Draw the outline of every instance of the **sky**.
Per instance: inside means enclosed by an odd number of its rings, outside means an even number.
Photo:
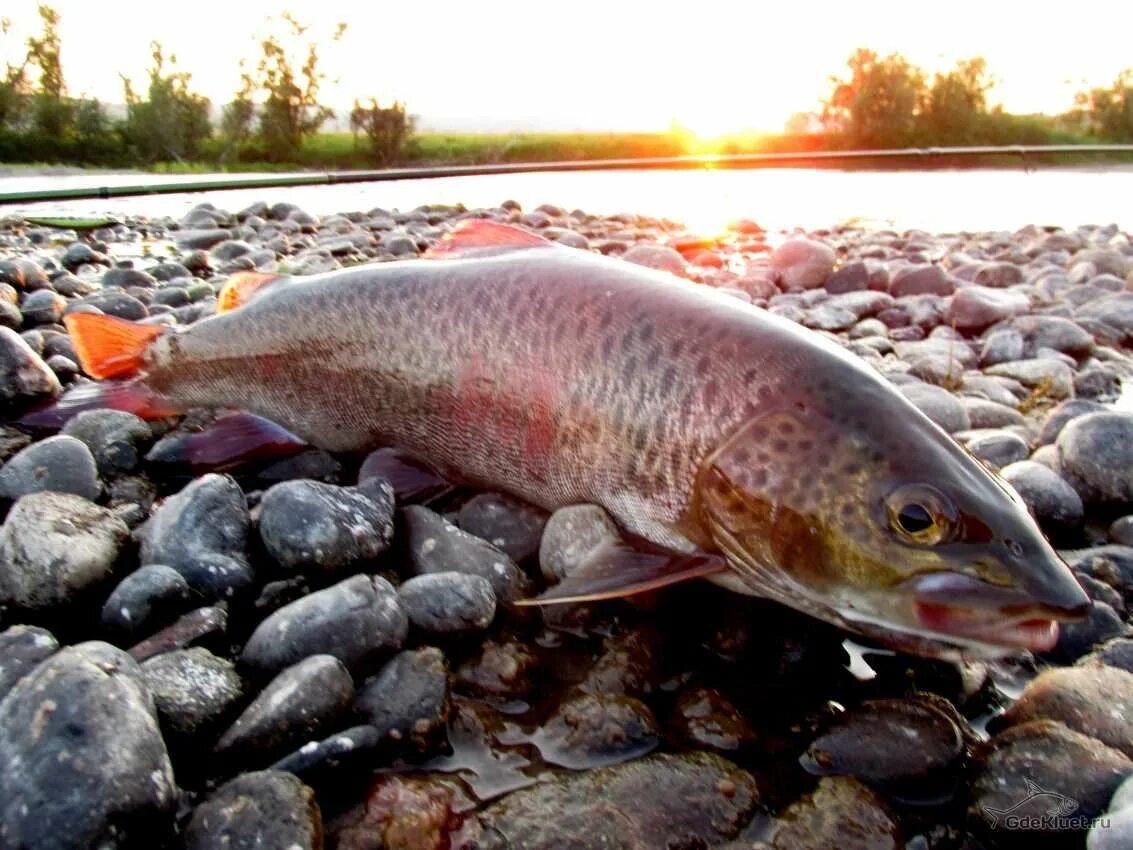
[[[553,3],[432,0],[424,2],[219,2],[208,0],[171,4],[126,0],[56,0],[51,4],[61,13],[64,73],[71,93],[122,102],[121,73],[144,81],[152,40],[159,40],[193,76],[193,87],[218,103],[229,101],[238,84],[241,58],[254,63],[271,18],[288,9],[311,27],[308,36],[322,42],[322,66],[330,79],[324,86],[324,102],[347,109],[354,98],[401,99],[425,129],[505,131],[515,129],[666,130],[675,122],[703,136],[747,130],[778,132],[793,113],[817,110],[853,49],[867,46],[883,54],[897,51],[930,72],[947,69],[960,58],[983,55],[998,83],[989,97],[1009,111],[1058,113],[1071,107],[1075,90],[1110,84],[1123,68],[1133,67],[1133,1],[1098,0],[1081,6],[1004,0],[942,0],[936,3],[824,0],[767,3],[708,0],[679,4],[583,0]],[[23,53],[22,40],[38,29],[35,0],[5,0],[0,12],[13,26],[0,43],[0,61],[15,62]],[[328,42],[338,21],[349,24],[341,42]]]

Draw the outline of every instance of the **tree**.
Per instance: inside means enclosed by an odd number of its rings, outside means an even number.
[[[934,144],[945,142],[956,144],[975,144],[983,141],[987,122],[987,94],[994,84],[987,71],[986,59],[977,57],[959,61],[954,70],[944,74],[936,74],[931,88],[927,92],[919,111],[918,122],[926,138]]]
[[[847,62],[850,72],[849,79],[831,78],[835,90],[824,104],[823,119],[825,124],[841,133],[855,146],[871,148],[901,146],[914,140],[918,110],[925,97],[925,82],[923,72],[911,64],[900,54],[893,54],[881,59],[873,50],[857,49]]]
[[[59,32],[60,14],[45,3],[37,7],[42,27],[40,35],[31,37],[27,40],[28,52],[27,61],[39,70],[39,85],[33,96],[32,122],[35,129],[49,136],[60,137],[70,128],[73,120],[72,104],[66,99],[66,87],[63,75],[61,59],[61,38]]]
[[[226,142],[220,158],[224,162],[251,139],[256,108],[253,97],[257,87],[254,78],[244,68],[244,64],[241,60],[241,85],[230,102],[222,110],[220,125],[220,135]]]
[[[1120,73],[1112,85],[1107,88],[1097,88],[1076,94],[1075,100],[1079,121],[1085,131],[1094,136],[1116,142],[1133,141],[1133,69],[1126,69]]]
[[[305,138],[317,131],[328,118],[332,117],[333,111],[319,102],[319,91],[326,75],[320,71],[317,45],[312,41],[307,44],[302,64],[288,50],[276,34],[271,34],[261,42],[262,55],[257,67],[257,82],[264,95],[259,115],[259,137],[270,157],[278,161],[295,158]],[[301,38],[309,28],[287,12],[281,17],[289,27],[291,38]],[[332,40],[338,42],[346,30],[346,24],[339,22]]]
[[[190,89],[191,73],[172,70],[177,58],[171,54],[167,59],[159,42],[151,42],[152,64],[148,73],[149,85],[144,99],[135,92],[130,79],[123,77],[127,107],[127,116],[124,128],[126,138],[140,156],[149,161],[197,157],[202,142],[212,133],[209,118],[209,100]]]
[[[413,131],[413,118],[407,115],[404,105],[395,100],[391,107],[382,108],[376,98],[370,98],[370,106],[364,106],[356,99],[350,115],[350,127],[356,137],[359,132],[364,134],[370,153],[378,166],[388,165],[396,161],[406,140]]]
[[[19,64],[6,63],[0,83],[0,129],[15,129],[19,127],[25,114],[29,93],[27,70],[28,61],[26,57]],[[3,17],[0,21],[0,35],[8,36],[11,30],[11,21]]]

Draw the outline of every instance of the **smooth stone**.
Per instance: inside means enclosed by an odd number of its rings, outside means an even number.
[[[1062,430],[1057,439],[1061,473],[1087,504],[1133,503],[1133,414],[1115,412],[1089,413],[1073,420]]]
[[[461,819],[457,813],[463,793],[452,779],[434,776],[421,778],[392,774],[386,774],[377,778],[362,801],[334,822],[329,828],[331,845],[338,850],[377,850],[371,837],[381,835],[384,847],[411,850],[449,850],[458,846],[450,840],[451,824]],[[461,843],[461,850],[472,850],[472,846]]]
[[[1055,359],[1041,358],[1032,358],[997,364],[986,369],[984,373],[994,376],[1008,377],[1018,381],[1027,387],[1040,392],[1044,396],[1055,399],[1065,399],[1073,394],[1074,370],[1066,364]]]
[[[154,564],[141,567],[121,580],[106,600],[102,608],[101,619],[103,625],[123,636],[140,636],[170,623],[194,605],[193,595],[185,578],[170,567]]]
[[[526,850],[608,850],[612,848],[660,848],[669,846],[712,847],[737,835],[760,804],[759,791],[753,776],[720,757],[702,752],[676,755],[658,754],[620,765],[564,775],[509,794],[479,812],[468,838],[484,850],[502,850],[509,847],[522,847]]]
[[[1115,401],[1121,393],[1123,384],[1122,379],[1117,369],[1106,364],[1098,364],[1081,369],[1074,378],[1075,397],[1102,401]]]
[[[557,583],[583,564],[600,547],[620,541],[620,534],[615,524],[604,509],[596,505],[585,504],[565,507],[554,511],[546,523],[540,545],[539,558],[541,572],[548,582]]]
[[[491,700],[519,700],[528,697],[536,688],[535,675],[539,665],[538,659],[529,647],[516,641],[498,642],[486,639],[481,645],[479,654],[462,664],[456,675],[461,691]]]
[[[313,655],[283,670],[261,691],[216,743],[214,753],[244,768],[258,764],[268,764],[308,741],[319,739],[333,731],[347,718],[355,693],[353,680],[341,661],[331,655]]]
[[[363,575],[356,575],[323,590],[312,593],[275,611],[257,626],[242,651],[241,662],[259,674],[275,674],[311,655],[328,654],[338,658],[352,671],[363,669],[386,652],[399,649],[408,633],[408,620],[394,588],[383,578]]]
[[[243,695],[243,684],[232,663],[214,655],[205,648],[196,647],[161,654],[142,662],[141,669],[146,686],[153,697],[159,720],[167,736],[193,738],[209,734],[235,706]]]
[[[0,498],[15,499],[34,493],[51,492],[72,494],[90,500],[97,499],[102,490],[94,456],[85,444],[72,436],[58,435],[31,444],[11,458],[0,470]]]
[[[1001,476],[1014,487],[1040,525],[1047,533],[1062,531],[1079,527],[1083,521],[1084,509],[1082,501],[1075,490],[1059,475],[1046,466],[1031,460],[1023,460],[1004,466],[1000,471]]]
[[[857,261],[845,264],[829,276],[824,285],[826,290],[832,294],[837,294],[864,290],[868,289],[870,277],[868,268],[864,262]]]
[[[1098,412],[1106,412],[1109,408],[1095,401],[1090,400],[1070,399],[1057,405],[1048,412],[1041,424],[1037,442],[1039,446],[1055,443],[1061,432],[1070,421],[1086,414]]]
[[[44,289],[29,293],[20,306],[20,310],[25,326],[56,324],[60,320],[67,305],[66,299],[51,290]]]
[[[1109,538],[1115,543],[1127,546],[1133,547],[1133,514],[1118,518],[1110,526],[1108,532]]]
[[[770,850],[825,850],[836,847],[840,850],[902,850],[905,846],[899,821],[883,798],[852,777],[833,776],[820,779],[816,789],[792,803],[774,820],[770,837]]]
[[[949,325],[965,332],[976,332],[1026,311],[1030,306],[1029,299],[1020,293],[1009,290],[998,290],[974,285],[958,288],[953,295],[947,311],[946,319]]]
[[[110,511],[78,496],[60,493],[44,492],[23,497],[15,503],[0,530],[0,600],[28,610],[44,611],[73,602],[84,593],[97,588],[110,577],[121,546],[130,536],[127,526]]]
[[[501,602],[510,602],[523,596],[529,583],[517,566],[507,555],[489,543],[463,531],[434,512],[422,506],[412,505],[401,510],[405,525],[409,558],[412,572],[417,575],[445,572],[457,572],[480,576],[490,582],[497,600]]]
[[[1003,720],[1007,727],[1042,719],[1058,721],[1071,729],[1101,741],[1133,758],[1133,674],[1110,666],[1098,665],[1048,669],[1028,683],[1021,696],[1005,713]]]
[[[107,270],[102,276],[101,283],[103,287],[116,287],[125,289],[134,286],[139,286],[147,288],[154,288],[158,282],[155,277],[146,272],[138,269],[122,267],[116,267]]]
[[[786,241],[773,250],[770,257],[772,267],[778,275],[784,289],[788,291],[814,289],[824,285],[833,272],[836,259],[834,249],[825,243],[809,239],[797,238]]]
[[[137,467],[143,452],[139,446],[153,439],[152,430],[148,423],[134,414],[116,410],[91,410],[79,412],[64,425],[62,434],[76,438],[86,445],[94,457],[99,473],[107,478],[134,471]]]
[[[354,705],[355,712],[379,733],[380,739],[394,744],[397,750],[405,749],[418,754],[429,753],[445,741],[445,730],[450,710],[447,662],[442,652],[436,648],[425,647],[401,652],[385,665],[377,675],[365,681],[358,690]]]
[[[77,311],[79,307],[86,308],[93,307],[105,314],[132,321],[137,321],[145,318],[149,315],[149,311],[145,304],[137,298],[121,290],[111,289],[94,293],[78,301],[72,301],[65,314]]]
[[[321,813],[313,791],[292,774],[278,771],[261,771],[242,774],[219,788],[194,810],[185,833],[185,850],[253,850],[273,848],[280,850],[322,850],[324,845]]]
[[[309,480],[293,480],[274,485],[265,492],[260,503],[259,533],[266,550],[285,569],[295,571],[311,568],[317,571],[337,572],[375,558],[387,548],[393,536],[394,501],[392,488],[387,484],[385,490],[371,489],[367,492]]]
[[[962,396],[960,400],[968,413],[971,429],[1000,428],[1014,426],[1021,426],[1025,424],[1025,417],[1012,407],[980,397]]]
[[[984,341],[980,356],[980,366],[984,368],[1000,363],[1023,359],[1025,348],[1025,342],[1022,334],[1017,330],[1010,328],[1002,328],[987,335]]]
[[[232,234],[230,230],[218,228],[179,230],[174,235],[176,246],[183,250],[207,250],[231,238]]]
[[[1072,664],[1101,644],[1112,638],[1126,634],[1128,629],[1121,615],[1108,603],[1094,598],[1085,619],[1063,623],[1060,628],[1056,645],[1043,656],[1048,660],[1063,665]]]
[[[891,272],[889,291],[894,297],[929,294],[936,295],[951,295],[955,289],[955,284],[941,266],[934,264],[915,264],[896,269]]]
[[[108,644],[93,642],[67,647],[54,654],[21,679],[0,702],[0,795],[0,846],[52,850],[87,850],[94,847],[156,846],[172,830],[177,791],[167,751],[159,731],[151,697],[143,684],[140,668],[129,656]]]
[[[478,494],[462,505],[457,517],[457,525],[464,531],[493,545],[517,563],[523,562],[538,552],[543,530],[549,516],[547,512],[503,494],[489,492]]]
[[[669,273],[681,277],[685,276],[685,259],[679,252],[672,248],[666,246],[646,244],[638,244],[630,248],[622,255],[622,259],[628,262]]]
[[[971,423],[967,410],[958,398],[946,389],[933,385],[920,382],[903,385],[898,388],[908,400],[930,419],[946,431],[952,433],[970,429]]]
[[[592,769],[624,762],[641,757],[658,747],[661,737],[660,728],[650,709],[637,698],[612,694],[582,694],[564,701],[530,739],[546,763],[577,770]]]
[[[1027,442],[1011,431],[984,430],[965,442],[966,449],[975,456],[997,467],[1002,467],[1026,459],[1030,453]]]
[[[709,750],[726,754],[746,749],[755,743],[756,735],[748,721],[734,704],[718,691],[712,688],[698,687],[682,692],[678,698],[669,721],[669,732],[682,746],[692,749]]]
[[[0,632],[0,700],[26,675],[34,669],[38,664],[58,651],[59,645],[55,637],[47,630],[36,626],[22,625],[14,625]]]
[[[1046,348],[1065,353],[1079,359],[1089,355],[1095,347],[1095,341],[1092,335],[1072,320],[1057,316],[1032,315],[1019,317],[1013,320],[1011,326],[1023,334],[1028,351],[1033,352]]]
[[[454,572],[441,572],[416,576],[403,582],[398,589],[400,603],[413,627],[432,634],[450,634],[484,629],[491,625],[496,609],[496,598],[490,582],[481,576]]]

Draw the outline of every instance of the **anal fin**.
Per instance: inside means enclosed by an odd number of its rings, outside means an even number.
[[[662,550],[644,551],[634,548],[621,541],[608,541],[595,549],[589,557],[559,583],[536,598],[516,602],[521,606],[590,602],[623,597],[657,589],[683,581],[710,576],[728,569],[728,564],[722,556],[705,552],[685,553],[667,552]]]
[[[229,470],[251,461],[288,457],[310,447],[305,441],[270,420],[245,412],[234,412],[218,418],[199,432],[170,434],[158,441],[147,455],[146,460],[151,463],[188,467],[196,473]]]

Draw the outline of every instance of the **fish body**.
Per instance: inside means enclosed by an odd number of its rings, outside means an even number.
[[[1080,614],[1085,596],[1012,493],[868,366],[824,337],[718,292],[616,259],[552,245],[523,233],[510,245],[506,227],[472,224],[445,258],[364,266],[267,287],[238,309],[147,340],[136,365],[146,387],[177,406],[238,408],[262,415],[328,451],[355,452],[392,444],[479,486],[504,490],[549,510],[577,503],[601,504],[628,531],[675,553],[716,552],[724,555],[730,570],[713,578],[731,589],[770,597],[848,628],[932,655],[942,648],[1040,647],[1053,641],[1054,620]],[[89,348],[76,324],[79,353]]]

